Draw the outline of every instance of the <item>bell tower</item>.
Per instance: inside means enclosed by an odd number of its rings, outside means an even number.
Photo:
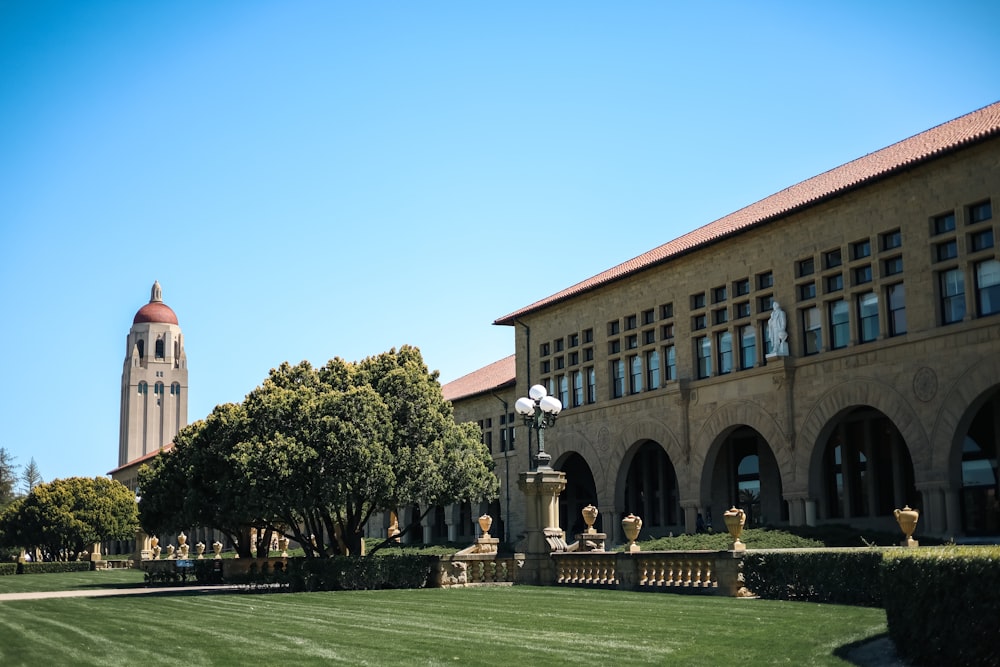
[[[163,302],[161,285],[154,281],[149,302],[137,311],[127,338],[121,388],[121,414],[118,464],[119,468],[159,450],[169,444],[180,429],[187,425],[188,381],[187,363],[182,332],[174,311]]]

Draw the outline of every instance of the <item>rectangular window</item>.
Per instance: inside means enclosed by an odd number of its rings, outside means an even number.
[[[665,361],[664,374],[664,381],[676,381],[677,377],[675,347],[671,345],[664,348],[664,357]]]
[[[508,416],[508,426],[507,430],[508,436],[508,441],[507,445],[509,450],[511,451],[515,449],[515,413],[510,413]]]
[[[826,292],[829,293],[840,291],[843,289],[843,275],[839,273],[838,274],[825,277],[826,288]]]
[[[666,324],[661,326],[661,340],[668,340],[674,338],[674,331],[673,324]]]
[[[583,373],[580,371],[575,371],[572,373],[573,387],[573,407],[578,407],[584,404],[584,390]]]
[[[907,329],[905,305],[905,290],[903,282],[888,287],[886,292],[889,320],[888,322],[889,336],[897,336],[906,333]]]
[[[703,308],[705,307],[705,293],[701,293],[690,296],[691,308],[693,310]]]
[[[732,336],[729,331],[723,331],[716,334],[716,340],[718,359],[718,371],[719,375],[731,373],[733,369],[733,355]]]
[[[593,333],[593,329],[586,329],[583,333],[583,338],[585,343],[589,343],[593,342],[594,338]]]
[[[660,388],[660,376],[659,353],[656,349],[646,353],[646,383],[649,390]]]
[[[826,269],[829,269],[841,266],[842,262],[841,250],[838,248],[824,253],[824,264]]]
[[[762,313],[768,312],[772,310],[773,300],[773,295],[766,295],[758,298],[758,307],[757,312]]]
[[[753,325],[746,325],[740,328],[740,365],[741,369],[749,369],[754,367],[756,363],[756,331]]]
[[[550,353],[550,343],[546,342],[540,345],[540,356],[548,356]]]
[[[873,292],[860,295],[857,300],[859,323],[859,338],[862,343],[877,340],[879,333],[879,314],[878,295]]]
[[[937,244],[935,247],[935,261],[943,261],[955,258],[958,253],[956,240],[952,239],[952,240]]]
[[[695,339],[695,344],[697,360],[697,378],[707,378],[711,376],[712,370],[712,358],[711,341],[708,336],[702,336]]]
[[[626,349],[634,349],[638,347],[638,335],[633,334],[626,337]]]
[[[814,282],[798,285],[799,300],[807,300],[815,298],[816,292]]]
[[[643,332],[643,344],[647,345],[651,344],[655,342],[655,329],[650,329]]]
[[[706,316],[703,314],[696,316],[692,318],[692,329],[696,331],[699,330],[705,329],[707,325]]]
[[[642,391],[643,374],[642,361],[640,355],[633,355],[628,359],[629,369],[629,394],[636,394]]]
[[[991,202],[988,201],[970,206],[968,210],[968,216],[969,224],[973,224],[991,219],[992,215],[991,208]]]
[[[849,316],[849,309],[848,304],[845,300],[842,299],[829,303],[830,334],[830,342],[832,350],[847,347],[850,337]]]
[[[593,361],[594,357],[594,351],[593,347],[588,347],[583,349],[584,357],[584,361]]]
[[[955,230],[955,218],[954,213],[949,213],[944,215],[936,216],[933,220],[932,227],[933,231],[933,235],[939,235]]]
[[[662,304],[660,308],[661,313],[660,315],[661,319],[668,319],[673,317],[673,308],[672,303]]]
[[[580,338],[579,334],[574,333],[569,336],[569,347],[575,347],[579,346]]]
[[[575,351],[569,354],[569,365],[573,366],[579,364],[579,352]]]
[[[749,279],[743,279],[733,282],[733,288],[734,294],[738,296],[744,296],[749,295],[750,291],[750,283]]]
[[[853,284],[857,285],[869,283],[872,281],[872,270],[870,264],[855,268],[853,271]]]
[[[630,315],[625,318],[625,326],[626,330],[634,330],[637,326],[637,319],[636,315]]]
[[[743,301],[745,302],[738,303],[734,305],[734,318],[738,319],[750,317],[751,313],[751,307],[749,301]]]
[[[866,239],[851,244],[851,256],[853,260],[862,259],[871,256],[871,245],[870,240]]]
[[[586,368],[587,380],[587,403],[591,404],[595,403],[597,399],[596,388],[596,373],[593,367]]]
[[[616,359],[611,362],[612,392],[612,398],[619,398],[624,396],[625,384],[625,374],[624,361],[620,359]]]
[[[881,237],[881,244],[882,250],[889,250],[901,247],[902,243],[900,230],[897,229],[892,231],[884,233]]]
[[[558,397],[563,406],[569,405],[569,378],[565,375],[561,375],[557,377]]]
[[[508,450],[508,430],[502,425],[499,431],[500,442],[499,451],[503,452]],[[492,442],[492,433],[488,433],[489,439]]]
[[[719,303],[725,301],[727,298],[727,288],[724,286],[720,286],[712,289],[713,299],[713,303]]]
[[[901,256],[897,256],[883,260],[883,276],[889,276],[896,275],[903,272],[903,260]]]
[[[812,258],[809,258],[798,261],[797,266],[797,273],[798,277],[808,276],[813,274],[815,270],[814,259]]]
[[[555,358],[555,370],[562,370],[565,366],[564,359],[563,355]]]
[[[980,317],[994,314],[1000,312],[1000,262],[993,259],[977,263],[975,267],[976,275],[976,289],[977,313]]]
[[[965,314],[964,276],[961,269],[956,268],[941,273],[939,278],[940,282],[941,305],[942,311],[942,324],[948,324],[962,321]]]
[[[563,351],[564,347],[564,339],[560,338],[554,341],[554,349],[556,353]]]
[[[768,289],[773,287],[773,273],[770,271],[757,275],[757,286],[759,290]]]
[[[620,353],[621,349],[621,343],[618,339],[609,342],[609,354],[612,355]]]
[[[820,313],[818,307],[812,307],[801,311],[803,337],[804,343],[804,354],[809,355],[816,354],[820,352],[822,348],[821,322]]]
[[[969,238],[969,251],[974,252],[991,248],[994,246],[993,229],[985,229],[985,230],[971,234]]]
[[[728,310],[725,308],[721,308],[713,311],[713,323],[716,325],[726,323],[728,320]]]
[[[551,370],[551,360],[545,360],[540,363],[541,374],[548,374]]]
[[[649,309],[642,312],[642,321],[644,325],[652,324],[654,321],[654,309]]]
[[[608,323],[607,328],[609,336],[614,336],[620,334],[620,323],[619,319]]]
[[[489,453],[493,454],[492,439],[492,432],[484,432],[482,441],[486,446]],[[501,450],[499,451],[504,451],[503,446],[503,438],[505,432],[501,431]]]

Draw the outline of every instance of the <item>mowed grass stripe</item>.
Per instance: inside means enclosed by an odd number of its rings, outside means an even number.
[[[0,665],[243,664],[274,654],[298,665],[342,664],[363,665],[408,664],[419,665],[520,663],[525,666],[594,663],[714,665],[737,658],[745,664],[844,665],[832,652],[836,647],[886,632],[883,610],[839,606],[679,595],[518,586],[452,590],[378,591],[287,594],[249,594],[173,595],[10,602],[0,604]]]

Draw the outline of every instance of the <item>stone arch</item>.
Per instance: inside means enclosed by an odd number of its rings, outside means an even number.
[[[808,412],[796,436],[796,469],[808,471],[802,478],[806,480],[811,478],[823,454],[822,446],[838,415],[852,407],[868,406],[879,411],[893,423],[902,436],[914,466],[914,472],[928,469],[930,462],[930,448],[928,438],[917,413],[907,400],[892,385],[870,378],[859,378],[836,385],[828,390]]]
[[[691,486],[688,497],[699,497],[699,491],[710,471],[706,470],[706,461],[712,461],[730,433],[739,426],[748,426],[754,429],[766,440],[774,455],[783,481],[788,482],[794,477],[794,458],[787,444],[787,438],[777,421],[759,405],[750,401],[741,400],[728,403],[716,409],[702,425],[692,440],[692,454],[689,468],[692,473],[688,479]]]
[[[930,442],[929,471],[943,476],[955,483],[956,470],[960,476],[959,466],[954,465],[954,457],[961,457],[961,449],[956,442],[957,435],[967,430],[974,415],[993,389],[1000,385],[1000,359],[981,359],[966,369],[949,389],[941,404],[931,433]],[[956,482],[961,483],[960,477]]]

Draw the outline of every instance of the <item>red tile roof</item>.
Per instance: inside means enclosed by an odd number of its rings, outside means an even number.
[[[445,400],[452,401],[499,389],[515,383],[515,354],[507,357],[446,384],[442,386],[442,392]]]
[[[111,475],[122,470],[144,463],[150,460],[160,453],[165,452],[173,448],[173,442],[166,444],[162,449],[148,453],[110,471],[106,474]]]
[[[792,186],[588,279],[498,319],[493,324],[514,326],[516,318],[536,311],[652,267],[729,236],[773,220],[964,147],[997,135],[1000,131],[1000,101],[840,166]]]

